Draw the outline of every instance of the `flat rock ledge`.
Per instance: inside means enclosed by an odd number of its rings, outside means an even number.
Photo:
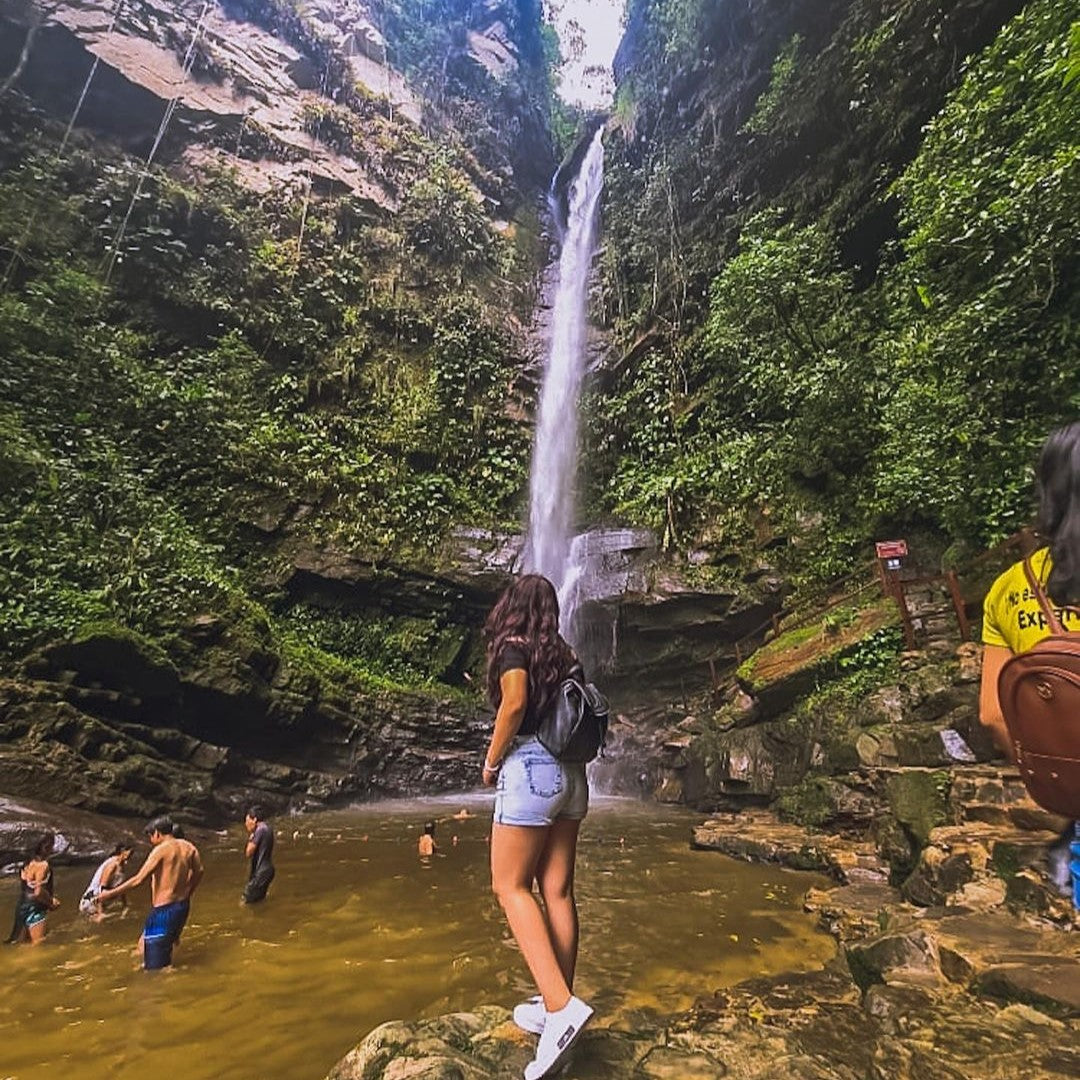
[[[958,990],[906,982],[876,983],[861,992],[841,961],[819,972],[750,980],[701,1000],[694,1009],[668,1022],[628,1029],[605,1025],[602,1017],[586,1034],[572,1064],[562,1074],[564,1080],[595,1080],[626,1077],[644,1080],[778,1080],[1025,1080],[1080,1076],[1080,1025],[1075,1018],[1055,1017],[1023,1001],[1005,1002],[977,997]],[[535,1039],[516,1029],[506,1008],[483,1006],[476,1010],[412,1023],[390,1022],[372,1032],[330,1072],[326,1080],[501,1080],[522,1075]]]
[[[840,884],[808,892],[804,906],[838,942],[837,956],[821,971],[754,978],[700,997],[694,1008],[677,1016],[597,1017],[562,1080],[596,1080],[623,1077],[645,1080],[972,1080],[1051,1080],[1080,1077],[1080,934],[1068,901],[1053,897],[1027,861],[1009,825],[934,829],[913,877],[919,888],[898,888],[888,883],[887,869],[869,845],[786,825],[763,814],[749,828],[746,815],[711,821],[695,830],[694,844],[746,859],[826,871]],[[513,1025],[508,1008],[485,1005],[473,1012],[383,1025],[372,1032],[330,1072],[327,1080],[491,1080],[522,1076],[536,1041]],[[1045,845],[1045,835],[1026,835],[1033,851]]]

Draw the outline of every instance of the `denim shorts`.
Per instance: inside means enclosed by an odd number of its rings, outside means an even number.
[[[494,810],[494,823],[521,826],[548,826],[558,819],[582,820],[587,814],[589,795],[584,763],[564,763],[557,760],[532,736],[516,743],[504,760],[498,777]]]

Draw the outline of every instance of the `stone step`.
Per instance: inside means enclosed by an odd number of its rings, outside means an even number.
[[[1019,874],[1026,874],[1025,881],[1040,893],[1037,901],[1028,905],[1044,910],[1055,908],[1062,918],[1066,911],[1049,876],[1048,850],[1060,837],[1056,831],[1021,829],[1009,824],[970,821],[933,829],[916,867],[902,885],[901,891],[905,899],[924,907],[945,905],[976,906],[1000,904],[1007,901],[1011,883]]]
[[[906,919],[894,908],[891,913],[899,918],[878,935],[847,943],[847,956],[857,980],[866,985],[876,982],[905,986],[936,986],[957,985],[1004,1002],[1023,1002],[1061,1019],[1080,1016],[1080,943],[1076,935],[1043,927],[1001,911],[993,911]],[[837,896],[833,906],[839,906],[843,898]]]
[[[753,811],[715,817],[694,828],[692,844],[695,848],[713,850],[747,862],[776,863],[794,869],[817,870],[828,874],[844,884],[882,884],[888,881],[888,868],[873,843],[868,841],[854,841],[830,834],[813,832],[802,826],[781,822],[768,811]]]
[[[1067,820],[1040,807],[1029,796],[1017,770],[1013,766],[983,767],[954,770],[949,801],[957,810],[963,821],[984,823],[999,826],[1010,826],[1023,831],[1060,833],[1068,824]]]

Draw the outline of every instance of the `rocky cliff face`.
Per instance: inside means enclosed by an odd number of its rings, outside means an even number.
[[[395,63],[395,54],[408,58],[405,46],[387,39],[379,26],[388,20],[385,3],[313,2],[298,8],[272,0],[188,0],[178,3],[132,0],[104,3],[76,0],[37,4],[21,0],[6,0],[0,7],[0,70],[12,73],[11,85],[63,120],[75,115],[79,127],[109,137],[139,155],[200,172],[215,168],[235,169],[242,182],[258,190],[284,185],[350,193],[385,211],[397,210],[407,172],[388,150],[387,130],[397,118],[441,137],[461,140],[475,155],[472,179],[481,195],[506,217],[551,169],[551,150],[543,115],[527,91],[543,76],[538,66],[537,30],[511,3],[469,4],[445,30],[455,41],[446,56],[426,58],[427,69],[414,67],[410,78]],[[465,82],[471,82],[471,107],[483,126],[465,130]],[[441,64],[437,101],[427,96]]]
[[[107,814],[146,817],[167,807],[186,821],[213,825],[237,819],[246,803],[260,802],[277,811],[322,807],[380,797],[473,787],[491,716],[462,698],[439,693],[408,693],[342,676],[331,680],[278,654],[269,639],[243,639],[219,620],[204,618],[190,622],[172,659],[138,636],[98,633],[49,647],[28,659],[22,678],[3,680],[0,690],[0,727],[3,733],[2,769],[5,794]]]
[[[143,815],[161,808],[186,809],[193,820],[221,821],[255,795],[279,809],[472,784],[486,720],[476,698],[434,680],[462,683],[473,628],[497,586],[467,589],[472,605],[435,625],[458,594],[419,568],[453,522],[515,513],[528,422],[517,380],[530,361],[525,335],[535,280],[547,254],[539,206],[555,165],[549,128],[551,84],[538,4],[528,0],[429,3],[347,0],[1,0],[0,14],[0,212],[6,352],[0,363],[2,529],[16,554],[2,591],[13,606],[2,621],[4,792],[106,812]],[[313,594],[364,562],[403,567],[334,622]],[[25,338],[13,328],[54,287],[60,291]],[[149,534],[174,571],[155,570],[144,542]],[[382,668],[364,660],[366,646],[390,659]]]

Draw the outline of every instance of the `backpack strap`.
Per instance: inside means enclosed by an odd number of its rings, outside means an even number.
[[[1053,634],[1060,635],[1067,632],[1054,611],[1044,590],[1037,577],[1031,564],[1030,557],[1025,557],[1024,562],[1024,569],[1029,584],[1036,596]]]

